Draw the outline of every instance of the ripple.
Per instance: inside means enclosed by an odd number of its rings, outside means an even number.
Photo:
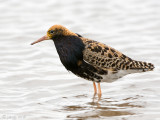
[[[79,119],[94,120],[98,119],[127,120],[139,120],[154,119],[156,120],[160,118],[160,97],[159,93],[160,89],[159,85],[160,57],[160,40],[159,42],[160,34],[159,17],[160,11],[160,2],[156,0],[129,0],[109,1],[103,0],[81,1],[83,0],[57,1],[29,0],[25,1],[21,0],[1,1],[0,8],[0,27],[1,25],[0,34],[1,39],[0,42],[0,87],[0,120],[4,115],[7,117],[23,117],[27,120],[33,120],[37,119],[44,120]],[[101,98],[93,95],[92,83],[83,79],[77,77],[65,69],[61,63],[53,42],[54,41],[47,41],[31,46],[30,43],[42,36],[46,34],[46,30],[52,25],[60,23],[76,33],[78,33],[85,37],[102,42],[113,47],[134,59],[151,62],[156,66],[154,71],[138,74],[132,74],[124,77],[113,83],[102,83],[101,87],[102,87],[103,94]]]

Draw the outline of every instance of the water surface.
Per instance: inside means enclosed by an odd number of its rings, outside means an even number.
[[[64,1],[60,0],[44,0],[5,0],[0,2],[0,66],[0,119],[6,119],[19,120],[23,119],[28,120],[87,120],[139,120],[160,120],[160,66],[160,1],[156,0],[92,0],[68,0]],[[128,75],[112,83],[101,83],[103,94],[101,98],[93,95],[93,89],[92,82],[79,78],[66,70],[60,62],[59,58],[54,45],[53,41],[46,41],[32,46],[29,44],[44,35],[49,27],[55,24],[61,24],[65,26],[76,33],[78,33],[85,37],[99,41],[115,48],[134,59],[144,61],[155,63],[155,70],[150,72],[140,73]]]

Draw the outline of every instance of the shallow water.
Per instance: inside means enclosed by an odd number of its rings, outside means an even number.
[[[0,0],[0,11],[0,75],[0,119],[7,120],[71,120],[79,120],[83,119],[88,120],[141,120],[160,120],[160,66],[160,1],[156,0],[91,0],[87,1],[83,0],[68,0],[64,1],[60,0],[56,1],[57,0],[33,0]],[[128,75],[112,83],[101,83],[103,94],[101,98],[93,95],[93,89],[92,82],[79,78],[65,70],[59,59],[53,43],[52,41],[47,41],[31,46],[30,43],[43,36],[49,27],[55,24],[61,24],[73,31],[80,34],[85,37],[102,42],[115,48],[134,59],[144,61],[152,62],[156,67],[154,71]]]

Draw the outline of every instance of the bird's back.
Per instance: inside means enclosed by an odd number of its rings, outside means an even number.
[[[118,51],[104,44],[88,39],[81,37],[82,40],[85,45],[85,48],[83,52],[83,57],[85,62],[93,66],[98,69],[101,69],[108,72],[107,73],[106,75],[100,75],[103,77],[102,81],[112,82],[113,81],[128,74],[133,73],[141,72],[150,71],[154,69],[154,65],[150,63],[139,61],[134,60],[130,58]]]

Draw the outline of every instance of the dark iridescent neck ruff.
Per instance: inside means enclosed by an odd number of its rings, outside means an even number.
[[[64,65],[67,70],[73,71],[77,69],[78,68],[78,64],[77,64],[79,60],[83,60],[83,51],[85,46],[80,38],[76,36],[57,36],[53,38],[53,40],[54,42],[58,53],[61,61],[63,65]]]

